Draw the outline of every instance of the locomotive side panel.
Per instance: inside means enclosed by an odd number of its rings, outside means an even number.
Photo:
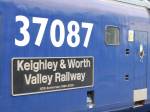
[[[133,107],[134,105],[134,90],[139,89],[141,91],[135,91],[137,94],[142,92],[142,100],[147,100],[147,89],[149,92],[149,79],[147,61],[149,62],[148,57],[148,53],[145,49],[149,49],[147,44],[145,43],[148,38],[145,34],[140,35],[139,39],[144,36],[145,40],[141,39],[142,43],[141,48],[135,33],[138,30],[143,32],[148,32],[148,20],[144,18],[127,17],[132,14],[128,12],[128,16],[117,13],[113,12],[115,9],[110,12],[107,7],[112,4],[106,5],[106,9],[96,10],[92,9],[92,11],[82,9],[79,11],[67,11],[55,8],[54,7],[48,10],[37,7],[29,7],[24,4],[16,6],[15,4],[9,3],[2,3],[0,6],[0,14],[2,10],[3,23],[4,35],[0,38],[1,42],[1,72],[0,87],[3,89],[0,92],[0,97],[1,101],[0,106],[1,110],[7,112],[11,111],[14,112],[18,111],[27,112],[25,111],[31,112],[35,111],[39,112],[43,112],[43,110],[56,112],[87,111],[91,108],[91,110],[99,111],[120,110],[118,109]],[[63,59],[62,61],[73,59],[75,59],[76,65],[80,65],[81,68],[75,69],[71,68],[71,73],[80,72],[71,84],[77,84],[78,86],[71,87],[64,85],[65,89],[59,89],[58,91],[59,86],[53,86],[52,90],[45,91],[45,86],[42,91],[37,90],[32,91],[32,87],[27,88],[21,83],[31,84],[36,86],[36,89],[41,85],[46,83],[51,84],[53,77],[50,75],[45,74],[43,78],[41,74],[34,76],[32,73],[27,76],[28,71],[24,73],[27,70],[34,72],[36,71],[32,65],[36,59],[40,63],[44,57],[45,61],[52,60],[51,69],[53,71],[43,71],[43,73],[53,73],[57,68],[58,60]],[[65,80],[67,84],[70,84],[69,77],[69,72],[62,78],[57,77],[56,82],[60,80],[61,84]],[[19,74],[23,73],[24,79],[21,77],[15,79],[15,82],[13,78]],[[92,75],[86,79],[84,72],[83,71],[88,71],[87,75]],[[135,65],[137,65],[137,60],[139,63],[136,73],[135,70]],[[117,37],[113,40],[109,39],[108,37]],[[139,47],[141,50],[140,56],[138,53]],[[15,72],[20,69],[22,72]],[[129,31],[131,31],[131,35],[129,37]],[[14,87],[20,87],[15,90]],[[19,67],[16,66],[17,61]],[[140,75],[137,73],[144,73]],[[105,5],[105,2],[101,3]],[[97,5],[94,5],[96,9]],[[113,5],[112,8],[116,8]],[[141,63],[145,63],[142,66]]]

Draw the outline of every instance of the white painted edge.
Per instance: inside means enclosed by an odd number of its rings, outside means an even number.
[[[145,100],[147,100],[147,88],[143,88],[145,89],[138,89],[133,91],[133,98],[134,102]]]

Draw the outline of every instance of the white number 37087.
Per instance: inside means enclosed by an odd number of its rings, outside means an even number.
[[[93,27],[93,23],[90,23],[82,22],[81,27],[77,21],[71,21],[68,23],[67,30],[68,34],[66,36],[65,31],[65,27],[63,22],[59,19],[56,19],[52,21],[49,34],[50,34],[50,37],[49,37],[54,47],[61,47],[64,43],[65,39],[65,35],[66,37],[67,42],[70,47],[77,47],[80,43],[80,38],[79,31],[80,33],[80,28],[85,28],[87,29],[87,33],[86,33],[84,41],[83,46],[87,48],[89,44],[90,39]],[[20,32],[23,36],[22,40],[16,37],[15,40],[15,45],[18,46],[22,47],[28,45],[30,41],[30,33],[28,31],[30,25],[30,21],[29,20],[26,16],[19,15],[17,16],[16,17],[16,22],[22,22],[23,24],[24,25],[20,28]],[[36,38],[35,43],[36,46],[40,46],[46,29],[48,21],[48,18],[34,17],[32,19],[32,23],[41,25],[40,26],[39,31]],[[57,30],[55,29],[58,28],[59,28],[59,37],[56,37]]]

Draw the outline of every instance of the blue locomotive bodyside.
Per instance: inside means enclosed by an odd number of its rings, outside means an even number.
[[[149,53],[150,49],[149,45],[150,41],[150,16],[148,10],[143,7],[112,1],[100,0],[78,0],[74,1],[64,0],[59,1],[51,0],[42,0],[44,1],[30,0],[23,1],[15,0],[0,0],[0,7],[0,66],[0,111],[3,112],[85,112],[90,111],[95,112],[110,111],[114,111],[148,105],[150,102],[150,70],[148,69],[150,65],[150,57]],[[57,86],[51,85],[52,77],[55,75],[48,75],[49,72],[50,73],[65,71],[63,67],[61,67],[57,70],[58,61],[63,61],[63,66],[65,62],[71,61],[75,58],[76,69],[73,67],[67,70],[73,72],[71,73],[82,72],[69,79],[71,72],[66,72],[67,74],[55,77],[55,84],[57,81]],[[37,73],[42,68],[50,68],[51,71],[43,70],[41,74],[33,75],[33,73]],[[59,89],[61,83],[66,85]],[[45,65],[35,63],[35,62],[42,63],[42,60]],[[48,83],[47,90],[44,85]],[[73,66],[75,65],[69,63],[68,66]],[[42,75],[46,72],[47,75]]]

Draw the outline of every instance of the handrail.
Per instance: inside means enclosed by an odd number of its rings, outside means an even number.
[[[134,5],[145,7],[149,9],[150,9],[150,0],[114,0],[117,1],[122,2]]]

